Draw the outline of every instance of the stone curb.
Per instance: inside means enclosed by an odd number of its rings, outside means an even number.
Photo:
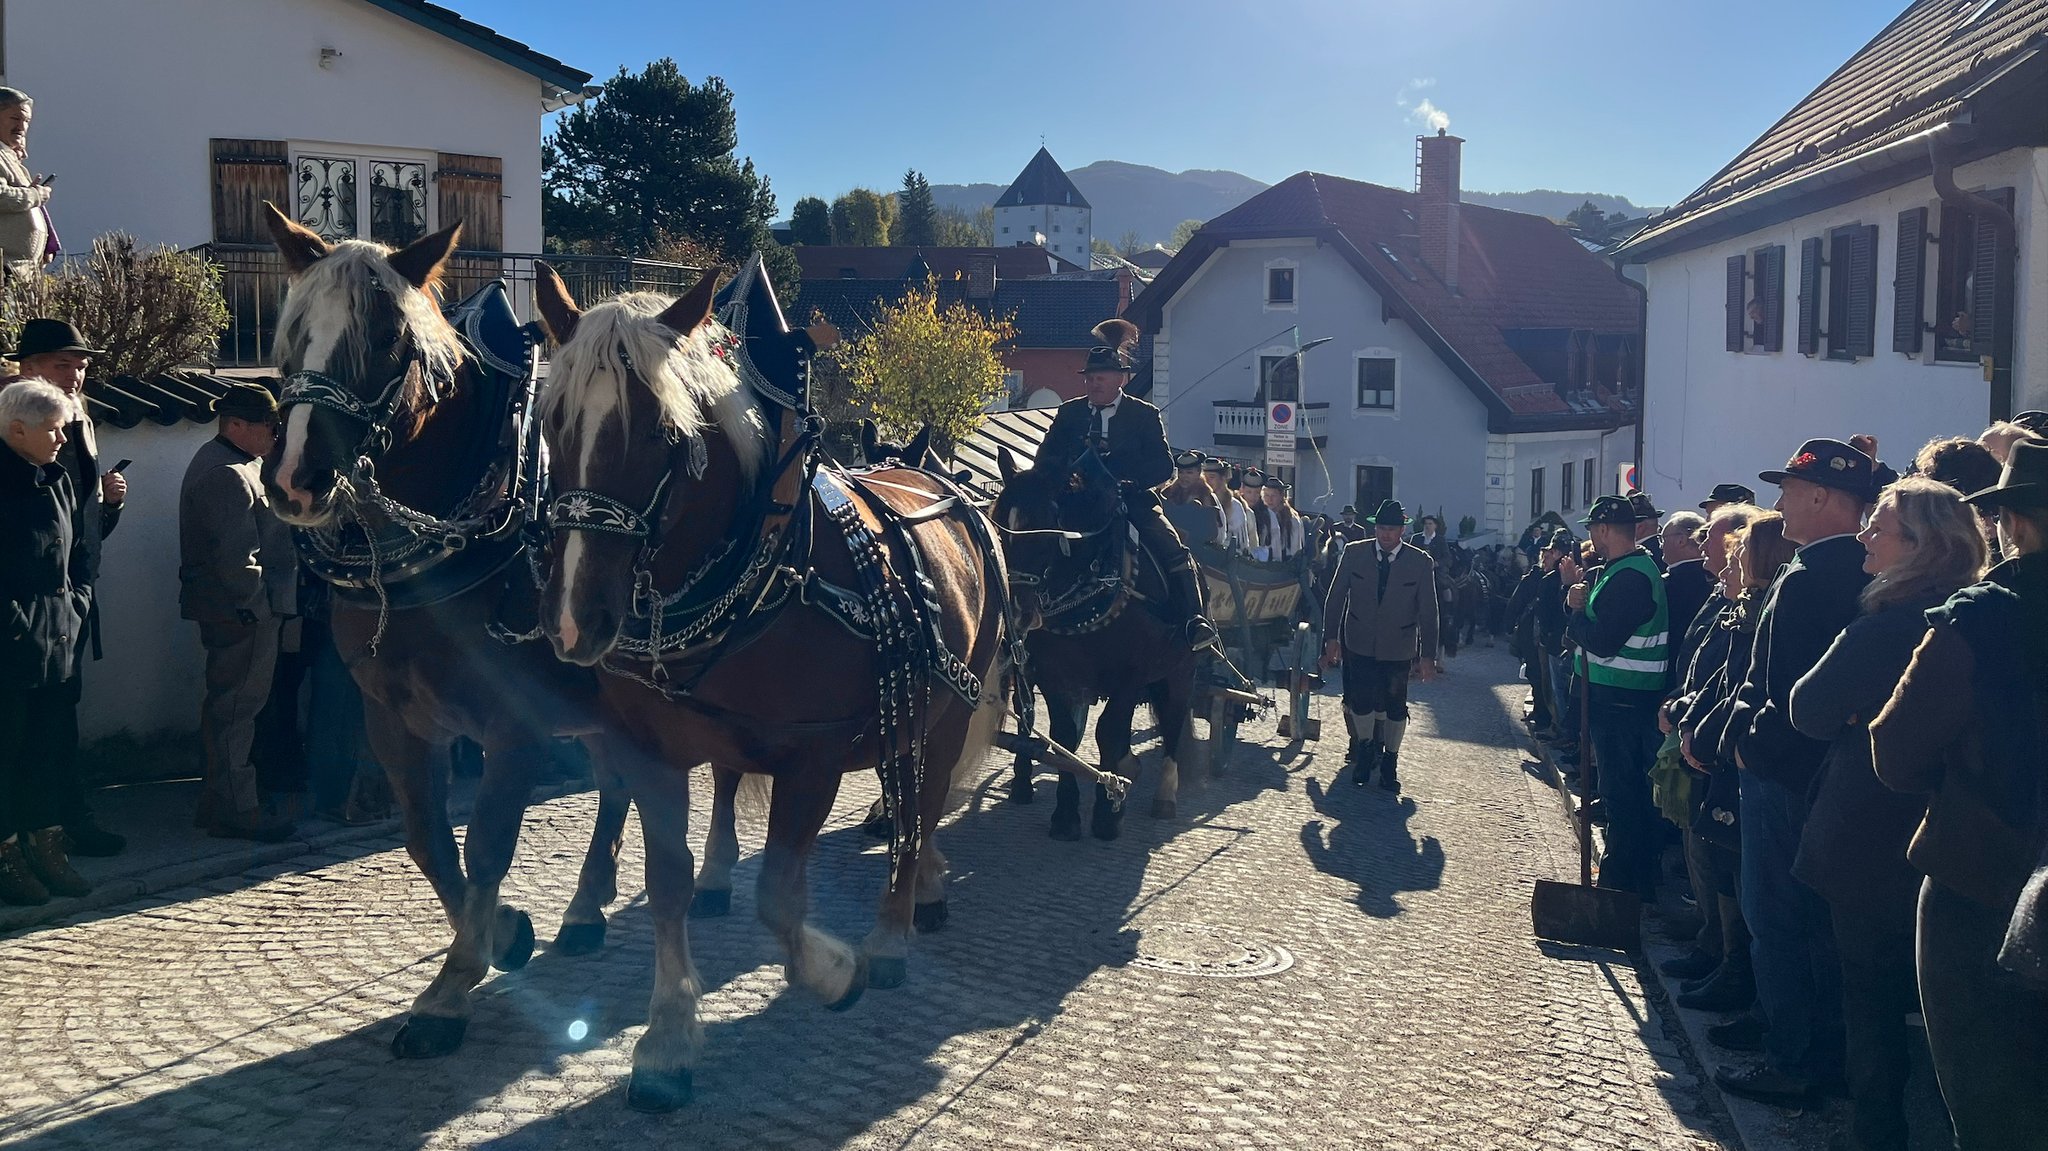
[[[403,836],[402,821],[396,817],[360,826],[341,826],[312,834],[302,834],[277,844],[259,844],[100,881],[88,895],[73,899],[53,899],[50,903],[31,907],[0,907],[0,936],[12,935],[32,928],[62,923],[142,898],[204,883],[266,865],[357,843]],[[572,782],[535,788],[528,807],[590,789],[591,784]],[[469,804],[451,805],[450,819],[459,828],[468,817]],[[299,826],[320,826],[320,822],[308,819]]]

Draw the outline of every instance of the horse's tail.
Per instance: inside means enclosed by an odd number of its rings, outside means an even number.
[[[747,772],[742,774],[734,799],[734,810],[736,819],[743,819],[751,823],[758,821],[765,823],[771,805],[773,777],[764,773]]]

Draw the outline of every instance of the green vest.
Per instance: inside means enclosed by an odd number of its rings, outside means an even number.
[[[1623,570],[1635,570],[1647,577],[1652,589],[1655,606],[1654,614],[1626,642],[1622,650],[1612,657],[1603,657],[1581,651],[1588,683],[1639,691],[1664,691],[1668,686],[1671,657],[1668,627],[1668,609],[1662,580],[1653,560],[1638,550],[1608,564],[1587,599],[1585,610],[1588,620],[1597,622],[1597,601],[1608,581]]]

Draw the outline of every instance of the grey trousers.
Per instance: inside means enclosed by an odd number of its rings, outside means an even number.
[[[270,695],[280,642],[280,621],[273,618],[253,623],[201,623],[200,634],[206,654],[205,693],[201,711],[200,733],[205,759],[205,790],[200,809],[200,823],[211,823],[232,818],[247,822],[259,818],[260,794],[257,771],[251,757],[256,739],[256,722]]]

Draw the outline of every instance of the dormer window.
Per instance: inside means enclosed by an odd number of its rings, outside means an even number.
[[[1293,260],[1269,261],[1265,266],[1265,306],[1269,309],[1293,310],[1297,305],[1296,287],[1297,265]]]

